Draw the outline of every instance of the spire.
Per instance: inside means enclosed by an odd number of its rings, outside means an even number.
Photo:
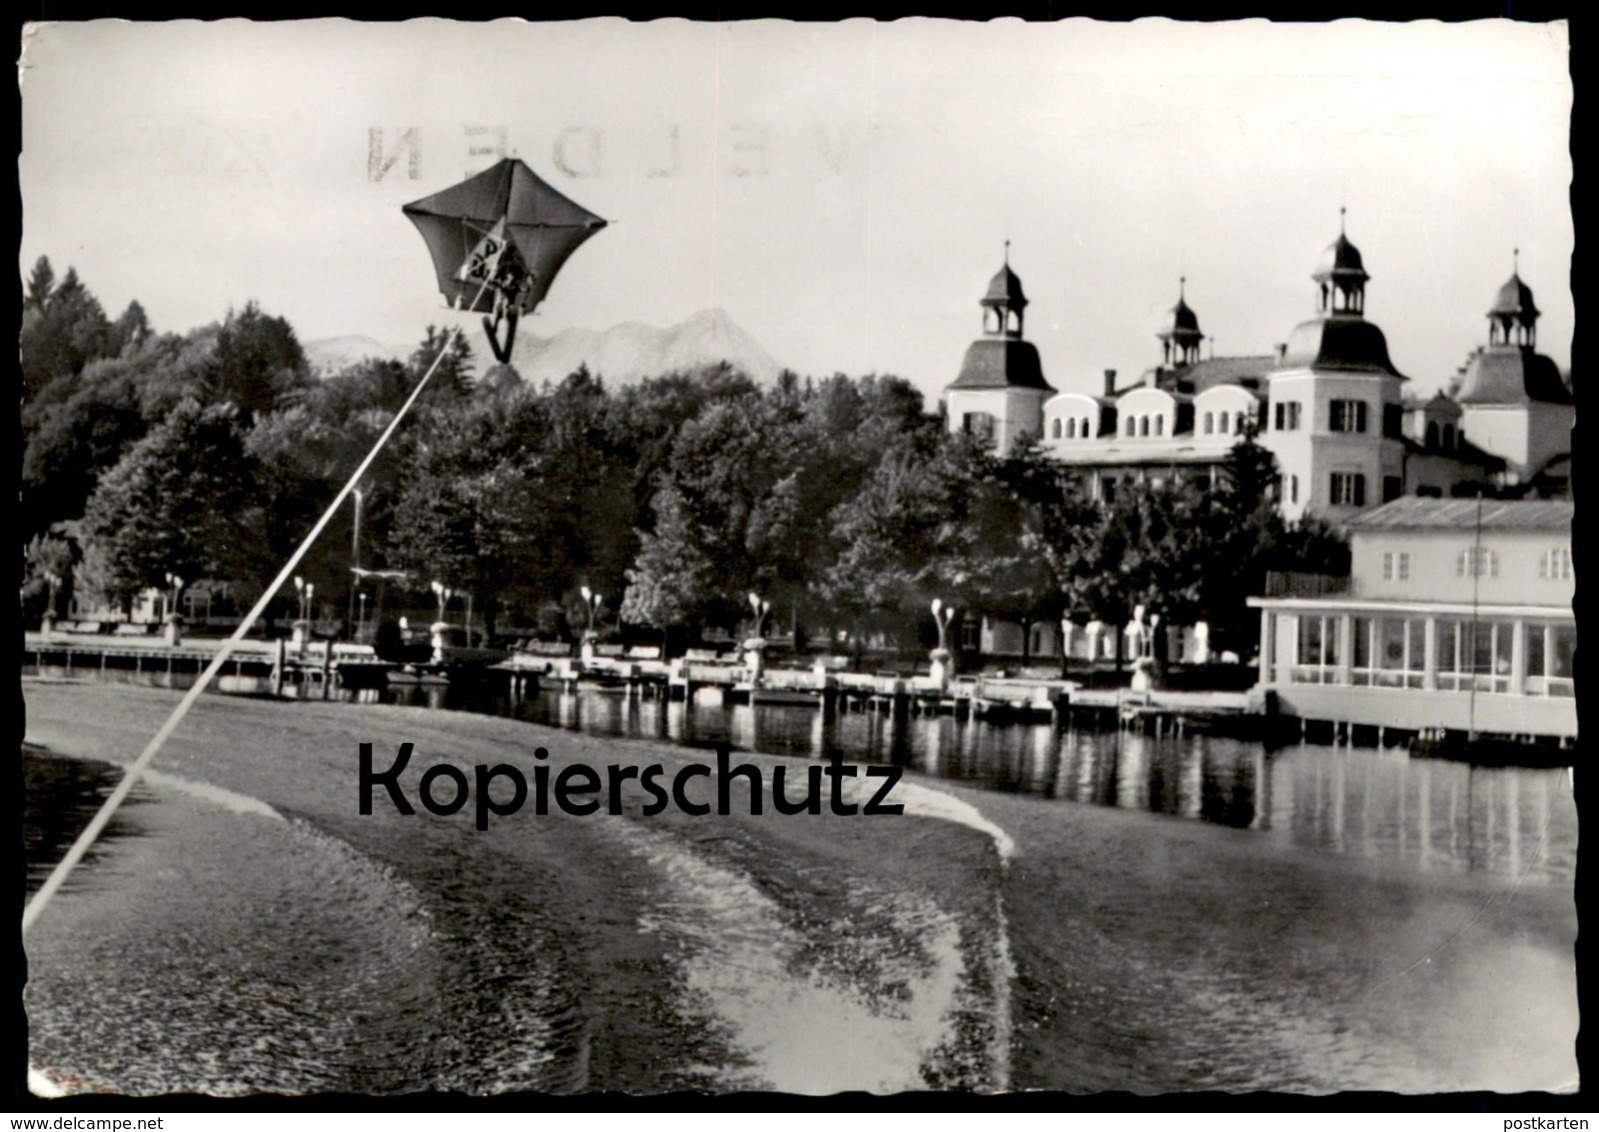
[[[1203,340],[1196,314],[1185,302],[1186,275],[1180,275],[1179,280],[1179,298],[1177,303],[1167,314],[1157,335],[1162,342],[1164,365],[1187,366],[1199,360],[1199,346]]]
[[[1019,278],[1010,268],[1008,260],[1010,241],[1008,237],[1004,242],[1004,261],[1000,270],[992,279],[985,295],[979,302],[984,309],[984,333],[1022,338],[1023,312],[1028,303]]]
[[[1490,346],[1513,345],[1528,348],[1535,347],[1536,322],[1541,312],[1536,307],[1531,289],[1519,277],[1519,247],[1513,250],[1513,275],[1499,290],[1493,306],[1488,315],[1490,322]]]
[[[1346,207],[1340,205],[1340,233],[1336,240],[1326,248],[1312,276],[1319,288],[1318,311],[1325,315],[1362,316],[1364,283],[1370,278],[1363,266],[1363,259],[1359,250],[1348,240],[1346,232]]]

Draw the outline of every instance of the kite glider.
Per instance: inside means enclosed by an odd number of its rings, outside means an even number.
[[[541,303],[561,266],[580,245],[608,223],[558,192],[518,159],[506,158],[487,170],[442,191],[402,207],[421,233],[433,258],[440,290],[451,306],[485,313],[483,321],[495,358],[508,364],[519,317]],[[499,337],[502,322],[506,328],[503,345]]]

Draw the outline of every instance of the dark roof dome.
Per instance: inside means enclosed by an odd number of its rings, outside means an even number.
[[[1019,278],[1010,268],[1007,262],[993,278],[981,303],[985,306],[1006,306],[1015,311],[1021,311],[1028,303]]]
[[[1564,383],[1554,362],[1546,356],[1512,346],[1498,346],[1479,351],[1468,364],[1456,399],[1463,405],[1520,405],[1539,403],[1568,405],[1575,403],[1571,393]]]
[[[1191,332],[1197,335],[1200,330],[1196,314],[1186,303],[1184,299],[1180,297],[1178,302],[1167,314],[1162,324],[1160,332],[1162,336],[1172,335],[1178,332]]]
[[[1518,273],[1513,273],[1510,279],[1499,289],[1493,307],[1488,313],[1490,317],[1507,316],[1526,322],[1537,318],[1540,313],[1535,305],[1531,288],[1521,280]]]
[[[1358,319],[1318,318],[1301,323],[1291,334],[1283,356],[1277,363],[1276,369],[1310,368],[1314,369],[1385,373],[1403,377],[1394,367],[1389,357],[1384,334],[1375,324]]]
[[[1331,279],[1357,279],[1364,281],[1370,278],[1364,268],[1361,253],[1347,238],[1342,231],[1338,238],[1324,250],[1313,276],[1316,281],[1325,282]]]

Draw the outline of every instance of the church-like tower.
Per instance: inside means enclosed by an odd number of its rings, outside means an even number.
[[[1284,515],[1292,520],[1309,513],[1336,521],[1399,496],[1404,491],[1403,378],[1391,362],[1382,330],[1364,317],[1365,288],[1370,278],[1361,253],[1345,233],[1341,208],[1339,237],[1325,249],[1311,276],[1317,286],[1316,316],[1294,328],[1275,368],[1266,378],[1268,405],[1261,442],[1275,454],[1283,482],[1280,500]]]
[[[992,444],[997,453],[1006,454],[1023,435],[1040,435],[1042,424],[1042,405],[1055,390],[1045,381],[1037,348],[1023,338],[1023,314],[1028,303],[1019,278],[1009,266],[1007,240],[1005,261],[979,302],[983,313],[983,334],[968,347],[958,378],[946,388],[944,400],[951,431],[970,433]]]
[[[1489,313],[1489,344],[1471,357],[1461,378],[1456,398],[1462,409],[1462,429],[1475,445],[1506,460],[1508,480],[1521,483],[1539,479],[1554,462],[1569,458],[1575,412],[1573,398],[1551,359],[1536,352],[1536,325],[1539,314],[1531,288],[1519,277],[1519,249],[1511,278],[1499,289]]]

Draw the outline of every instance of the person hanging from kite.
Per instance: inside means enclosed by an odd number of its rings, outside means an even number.
[[[480,174],[402,208],[426,241],[433,258],[440,290],[451,306],[485,314],[483,325],[496,360],[508,365],[519,318],[542,302],[556,273],[576,248],[608,223],[553,189],[520,160],[507,158]]]
[[[515,245],[502,239],[491,263],[481,263],[476,252],[469,258],[466,281],[477,280],[488,288],[494,298],[492,314],[484,315],[482,322],[494,356],[503,364],[508,364],[523,303],[535,281]],[[499,335],[502,323],[507,327],[503,346]]]

